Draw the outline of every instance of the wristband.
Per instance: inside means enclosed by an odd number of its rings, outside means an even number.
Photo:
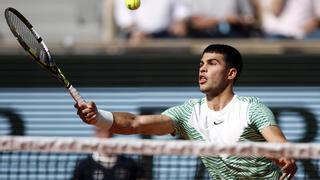
[[[112,125],[114,120],[113,115],[111,112],[102,110],[100,109],[98,109],[97,117],[96,118],[97,122],[94,125],[97,127],[108,130],[110,129]]]

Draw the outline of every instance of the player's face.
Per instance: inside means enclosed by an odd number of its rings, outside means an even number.
[[[215,96],[216,96],[222,92],[228,85],[229,81],[228,80],[228,76],[229,70],[226,66],[223,55],[218,53],[205,53],[202,58],[200,62],[199,77],[199,83],[200,89],[203,93],[208,94]]]

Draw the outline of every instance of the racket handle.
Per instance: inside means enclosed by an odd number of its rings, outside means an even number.
[[[80,104],[85,102],[84,100],[78,91],[71,85],[70,86],[68,89],[69,92],[72,97],[76,102],[76,103],[80,103]]]

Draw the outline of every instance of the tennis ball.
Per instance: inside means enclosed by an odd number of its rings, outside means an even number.
[[[140,6],[140,0],[125,0],[126,6],[127,8],[131,10],[135,10],[139,8]]]

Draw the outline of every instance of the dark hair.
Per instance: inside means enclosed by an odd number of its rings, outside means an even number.
[[[239,51],[235,48],[231,46],[222,44],[211,44],[205,48],[202,54],[202,55],[206,53],[218,53],[223,55],[224,57],[225,62],[228,68],[235,68],[237,71],[237,75],[235,79],[237,79],[239,76],[242,70],[242,57]]]

